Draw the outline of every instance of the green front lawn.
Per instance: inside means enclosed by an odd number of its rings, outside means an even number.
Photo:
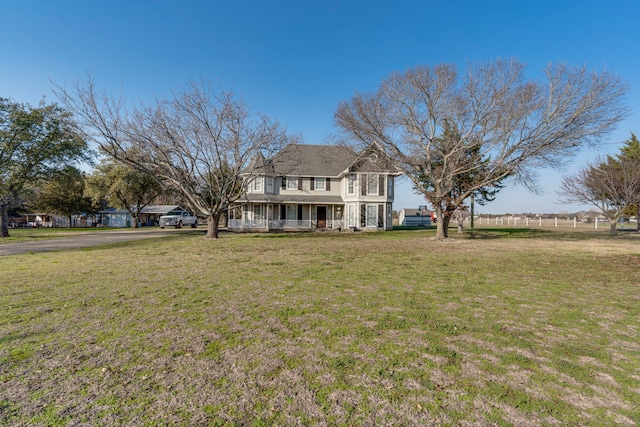
[[[0,266],[0,424],[15,425],[533,425],[603,425],[640,423],[640,239],[627,235],[616,238],[565,233],[489,230],[475,239],[453,237],[448,241],[432,240],[433,230],[377,233],[227,234],[215,242],[190,234],[73,251],[1,257]]]

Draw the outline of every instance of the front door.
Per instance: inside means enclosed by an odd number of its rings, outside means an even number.
[[[317,209],[317,228],[326,228],[326,221],[327,213],[326,206],[318,206]]]

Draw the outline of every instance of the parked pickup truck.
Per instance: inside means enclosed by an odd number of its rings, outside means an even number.
[[[195,229],[198,225],[198,218],[195,216],[191,216],[188,212],[184,211],[172,211],[164,215],[159,217],[159,225],[161,229],[165,228],[167,226],[172,226],[176,228],[180,228],[188,225]]]

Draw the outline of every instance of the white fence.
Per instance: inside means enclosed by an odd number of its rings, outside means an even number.
[[[611,226],[610,220],[599,218],[587,221],[581,221],[576,218],[556,217],[547,218],[537,217],[533,218],[525,217],[487,217],[477,216],[474,220],[474,226],[498,226],[521,227],[554,228],[564,228],[602,230],[609,230]],[[625,220],[623,222],[618,223],[618,229],[637,229],[637,222]],[[471,221],[468,217],[465,221],[466,225]]]

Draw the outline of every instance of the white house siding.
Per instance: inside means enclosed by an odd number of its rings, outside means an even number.
[[[255,228],[259,225],[265,229],[284,228],[343,228],[387,230],[392,228],[393,176],[396,172],[389,169],[389,164],[383,156],[375,155],[377,149],[370,147],[358,155],[343,147],[291,145],[269,160],[257,159],[251,172],[264,171],[266,175],[260,178],[258,186],[251,183],[248,187],[246,199],[242,206],[242,218],[229,223],[232,228]],[[265,177],[270,173],[273,177],[273,192]],[[354,177],[352,194],[348,192],[350,175]],[[324,212],[323,218],[318,215]]]

